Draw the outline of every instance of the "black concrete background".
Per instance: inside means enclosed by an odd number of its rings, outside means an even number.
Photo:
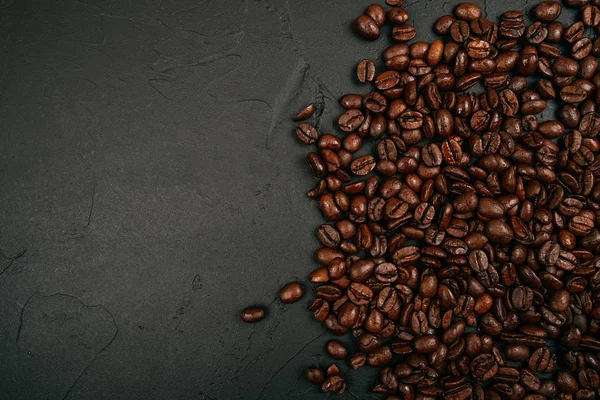
[[[304,279],[313,268],[312,253],[318,246],[312,232],[321,220],[315,205],[304,196],[315,183],[303,160],[308,149],[297,142],[290,119],[303,106],[314,101],[325,108],[318,123],[322,133],[333,130],[332,117],[340,113],[336,101],[343,93],[368,90],[355,84],[354,69],[360,58],[376,58],[388,42],[388,34],[371,44],[354,35],[350,23],[371,2],[367,0],[230,0],[100,0],[0,0],[0,395],[0,399],[327,399],[303,379],[303,367],[314,364],[325,366],[333,361],[322,354],[328,336],[305,309],[311,297],[285,307],[275,300],[279,288],[289,280]],[[422,39],[433,39],[430,27],[436,18],[451,11],[458,1],[412,0],[406,5]],[[376,399],[366,390],[373,385],[374,371],[367,368],[354,373],[338,362],[350,385],[343,399]],[[250,326],[239,321],[239,310],[250,304],[268,305],[267,319]],[[489,0],[485,10],[491,18],[507,7],[524,9],[526,1],[498,2]]]

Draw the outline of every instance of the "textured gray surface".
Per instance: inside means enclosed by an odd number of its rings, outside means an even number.
[[[316,0],[94,1],[0,0],[0,248],[4,257],[0,261],[0,399],[326,399],[301,377],[304,366],[332,362],[322,354],[327,335],[305,310],[311,296],[285,308],[275,300],[278,289],[290,279],[304,279],[313,268],[312,253],[318,246],[312,231],[321,220],[315,206],[303,195],[315,183],[303,161],[307,149],[296,142],[290,117],[311,100],[326,106],[319,124],[323,133],[332,129],[331,116],[339,114],[336,99],[344,93],[367,90],[354,84],[354,67],[361,58],[376,58],[387,43],[387,34],[374,44],[363,41],[352,32],[351,22],[371,1]],[[459,1],[412,1],[407,6],[423,40],[433,38],[429,25]],[[372,369],[346,373],[350,389],[343,399],[379,397],[364,394],[373,381]],[[267,319],[255,325],[242,324],[239,309],[252,304],[270,305]],[[488,0],[490,18],[503,6]],[[518,9],[527,2],[516,1],[511,6]]]

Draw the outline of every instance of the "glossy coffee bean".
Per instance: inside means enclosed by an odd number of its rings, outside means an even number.
[[[373,18],[367,15],[361,15],[356,19],[355,24],[358,33],[365,38],[369,40],[374,40],[380,37],[380,31],[379,26]]]
[[[296,302],[301,299],[304,293],[304,289],[298,282],[292,282],[285,285],[280,291],[280,298],[282,302],[288,304]]]
[[[241,318],[244,322],[251,323],[255,323],[263,319],[265,315],[265,313],[263,309],[258,307],[249,307],[242,310],[241,314]]]

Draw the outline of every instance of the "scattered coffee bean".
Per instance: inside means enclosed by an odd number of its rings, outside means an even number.
[[[265,315],[265,313],[263,309],[258,307],[249,307],[242,310],[241,315],[241,319],[245,322],[250,323],[254,323],[259,321],[263,319]]]
[[[296,121],[301,121],[305,120],[309,118],[313,115],[316,110],[316,107],[314,103],[311,103],[299,112],[295,118]]]
[[[336,358],[334,359],[342,360],[346,358],[348,354],[348,350],[344,344],[336,340],[331,340],[327,342],[327,351],[331,357]]]
[[[296,134],[298,138],[302,143],[307,144],[312,144],[316,142],[318,138],[318,134],[315,128],[311,125],[307,123],[299,123],[296,128]]]
[[[357,71],[357,75],[358,79],[361,83],[372,82],[375,76],[375,66],[373,62],[369,60],[365,59],[358,64]]]
[[[379,26],[374,19],[367,15],[361,15],[356,20],[356,28],[359,34],[360,34],[365,38],[369,40],[374,40],[380,37],[380,30]]]
[[[287,304],[296,302],[301,299],[304,293],[304,289],[298,282],[292,282],[287,284],[281,289],[280,294],[280,298],[282,302]]]

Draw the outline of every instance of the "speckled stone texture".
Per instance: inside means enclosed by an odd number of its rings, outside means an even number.
[[[307,149],[296,141],[291,116],[313,100],[323,112],[316,122],[323,133],[334,129],[333,120],[340,112],[336,101],[343,93],[368,91],[357,84],[353,69],[361,58],[376,59],[388,42],[389,27],[378,41],[369,44],[353,33],[352,22],[371,1],[355,0],[118,0],[0,0],[0,379],[0,400],[94,399],[304,400],[328,398],[302,378],[304,366],[316,364],[325,366],[334,361],[323,355],[328,335],[306,310],[312,294],[295,304],[284,306],[276,300],[279,287],[293,279],[304,280],[313,267],[312,252],[318,247],[312,231],[322,221],[315,204],[304,195],[315,183],[304,161]],[[412,0],[405,5],[419,31],[418,39],[432,40],[431,25],[437,17],[450,12],[458,1]],[[375,371],[369,368],[355,372],[338,362],[350,386],[342,399],[377,399],[367,391],[374,383]],[[268,306],[268,318],[253,326],[240,322],[239,310],[253,303]],[[505,7],[525,9],[526,1],[500,2],[487,0],[484,11],[493,18]]]

